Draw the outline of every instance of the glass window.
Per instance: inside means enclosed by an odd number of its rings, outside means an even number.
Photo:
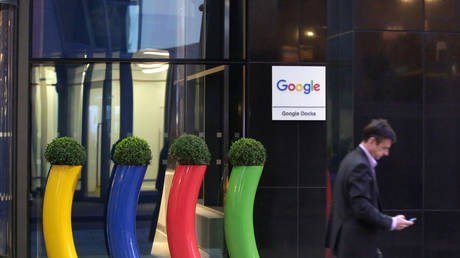
[[[75,138],[87,149],[88,159],[83,167],[74,197],[72,212],[72,223],[75,245],[79,256],[90,255],[107,255],[105,239],[104,209],[110,187],[113,164],[110,159],[111,148],[119,139],[131,136],[143,137],[150,145],[153,157],[143,181],[138,206],[136,226],[138,245],[142,255],[150,254],[154,234],[157,228],[164,229],[166,221],[166,204],[161,204],[161,199],[166,200],[176,163],[167,157],[168,149],[173,140],[185,133],[196,135],[205,138],[212,155],[199,197],[199,203],[222,211],[225,185],[229,168],[225,161],[230,139],[229,126],[236,135],[242,135],[241,118],[233,118],[235,125],[229,125],[229,116],[225,114],[229,109],[228,105],[241,106],[241,100],[243,69],[241,65],[172,64],[164,62],[96,63],[81,64],[33,64],[31,76],[32,119],[31,155],[32,179],[31,189],[32,203],[31,224],[32,254],[39,257],[46,256],[41,221],[43,196],[50,166],[44,158],[44,152],[48,143],[57,137],[68,136]],[[230,80],[236,97],[228,96]],[[223,234],[223,227],[215,232]],[[230,98],[235,100],[229,105]],[[87,240],[91,233],[91,241]]]
[[[13,65],[13,47],[15,12],[15,8],[7,5],[0,4],[0,256],[10,256],[12,245],[12,201],[13,197],[12,180],[12,147],[13,109],[12,78],[14,73],[12,69]]]
[[[224,56],[224,42],[229,42],[230,31],[224,28],[225,20],[230,21],[230,15],[224,15],[224,0],[217,1],[193,0],[151,0],[147,1],[131,0],[124,0],[118,1],[112,0],[76,1],[54,0],[33,0],[32,58],[151,58],[158,59],[179,58],[196,59],[215,58],[219,59],[228,58]],[[237,20],[231,28],[233,40],[238,42],[232,43],[232,52],[236,54],[235,58],[241,58],[243,45],[242,30],[242,10],[236,9],[230,13]],[[241,5],[240,0],[234,3],[235,8]]]
[[[132,110],[133,122],[133,135],[146,139],[150,146],[153,159],[148,167],[141,190],[157,190],[156,180],[164,158],[162,152],[164,147],[165,129],[165,116],[166,90],[167,86],[166,82],[169,68],[169,64],[165,63],[133,63],[131,66],[133,78],[133,106]]]
[[[166,84],[169,65],[164,63],[90,63],[88,64],[37,64],[32,67],[31,93],[32,103],[32,143],[31,147],[32,159],[32,178],[31,193],[33,197],[32,202],[31,229],[32,235],[32,253],[40,257],[46,255],[43,238],[41,220],[43,195],[50,166],[44,158],[44,152],[48,143],[57,137],[66,136],[73,137],[85,147],[88,155],[76,189],[72,211],[72,222],[75,243],[78,255],[106,255],[105,244],[104,221],[104,211],[109,189],[113,165],[110,154],[112,147],[119,139],[134,135],[145,139],[150,145],[153,157],[143,181],[138,208],[138,225],[139,245],[142,250],[150,250],[151,244],[149,237],[153,221],[154,207],[159,205],[157,177],[162,169],[165,158],[161,156],[164,151],[164,139]],[[91,234],[93,241],[88,241],[87,234]]]
[[[217,65],[191,64],[183,65],[171,64],[171,78],[170,96],[175,96],[171,100],[167,113],[175,118],[169,119],[168,138],[169,144],[182,134],[192,134],[204,138],[211,153],[211,160],[206,170],[198,198],[198,204],[196,210],[196,226],[197,236],[203,236],[197,238],[197,243],[205,253],[211,249],[214,255],[225,257],[226,253],[224,242],[223,215],[223,203],[229,168],[226,159],[231,129],[234,136],[242,136],[242,116],[235,115],[234,120],[230,121],[228,111],[237,112],[242,100],[243,69],[242,65]],[[155,257],[162,257],[169,253],[167,245],[167,239],[166,206],[176,167],[176,162],[169,159],[164,181],[164,188],[154,240],[151,253]],[[213,239],[213,244],[209,243],[204,239]],[[213,222],[206,224],[212,216]]]

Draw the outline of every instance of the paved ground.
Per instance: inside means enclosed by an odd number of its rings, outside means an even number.
[[[105,241],[105,224],[103,218],[103,204],[99,203],[79,203],[77,207],[73,208],[72,215],[73,213],[72,225],[76,250],[79,258],[97,258],[108,257]],[[150,253],[152,246],[152,241],[149,240],[149,235],[152,222],[152,216],[154,204],[139,204],[137,213],[136,228],[136,235],[139,251],[142,257],[152,257]],[[44,243],[41,223],[36,223],[41,221],[40,212],[37,207],[32,215],[31,232],[31,257],[47,257]]]

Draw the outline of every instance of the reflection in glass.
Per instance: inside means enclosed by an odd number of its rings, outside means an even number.
[[[4,256],[8,257],[11,255],[12,243],[12,201],[13,197],[12,180],[12,140],[13,118],[12,120],[13,102],[13,63],[13,48],[15,12],[15,8],[7,5],[0,5],[0,256]]]
[[[111,173],[114,165],[110,158],[111,147],[120,139],[129,136],[137,136],[146,139],[151,148],[153,157],[142,184],[137,213],[137,239],[140,252],[151,249],[158,218],[158,228],[164,228],[165,217],[160,214],[160,200],[168,197],[162,195],[164,185],[165,193],[169,191],[168,180],[172,177],[175,167],[175,162],[167,159],[167,151],[171,141],[184,133],[194,134],[206,139],[212,155],[212,161],[208,168],[200,196],[200,203],[212,207],[222,208],[224,191],[228,168],[224,160],[229,141],[228,118],[224,113],[228,104],[228,73],[232,72],[229,65],[184,65],[159,62],[97,63],[83,64],[43,64],[35,63],[32,67],[31,80],[32,116],[31,159],[32,175],[31,194],[32,198],[31,235],[32,255],[40,257],[45,256],[46,252],[43,242],[41,220],[43,192],[50,166],[42,156],[48,142],[59,136],[70,136],[81,142],[87,149],[88,159],[82,171],[74,198],[74,205],[72,209],[74,237],[78,255],[99,255],[106,256],[104,227],[104,207],[111,181]],[[235,80],[234,84],[241,83],[242,68],[235,64],[235,74],[240,78]],[[243,135],[240,127],[234,135]],[[150,51],[156,54],[167,53],[163,51]],[[223,234],[223,227],[215,231]]]
[[[86,170],[86,174],[84,182],[84,196],[101,197],[101,164],[103,119],[103,101],[104,85],[106,80],[110,80],[112,78],[107,78],[106,71],[106,64],[94,64],[91,75],[90,82],[84,91],[85,91],[85,100],[88,99],[87,104],[83,107],[86,112],[86,128],[85,141],[83,144],[87,149],[88,156],[85,168]],[[113,90],[119,88],[114,86],[119,84],[117,80],[111,80]],[[110,115],[111,121],[116,120],[120,120]],[[120,95],[113,94],[109,98]],[[112,107],[111,110],[116,109]]]
[[[62,57],[81,58],[187,58],[201,59],[207,57],[218,58],[223,58],[223,41],[222,26],[225,18],[222,11],[224,1],[212,2],[205,4],[204,0],[138,1],[104,1],[100,0],[90,1],[40,0],[33,0],[33,7],[32,58],[58,58]],[[165,51],[168,55],[149,56],[148,51]]]
[[[154,210],[159,204],[157,177],[159,170],[164,169],[161,153],[164,149],[164,139],[166,79],[168,75],[168,64],[88,63],[90,64],[37,64],[32,67],[31,93],[32,103],[32,135],[31,155],[32,178],[31,193],[32,197],[31,234],[32,254],[39,257],[47,255],[43,241],[41,220],[43,192],[50,166],[44,158],[43,153],[48,143],[53,139],[60,136],[70,136],[81,142],[87,149],[88,157],[77,186],[74,198],[74,205],[72,210],[74,238],[77,252],[80,256],[89,255],[107,255],[106,249],[101,247],[105,246],[104,219],[104,209],[108,191],[113,163],[110,159],[111,146],[121,138],[133,135],[141,137],[147,140],[152,149],[153,157],[142,186],[138,208],[138,238],[139,246],[151,245],[148,234],[155,219]],[[92,241],[88,241],[87,234],[91,234]]]
[[[57,93],[54,86],[56,83],[56,75],[55,68],[50,66],[38,66],[32,68],[31,85],[32,112],[34,115],[35,119],[32,119],[31,152],[32,159],[31,166],[31,189],[38,189],[45,184],[46,176],[45,171],[48,171],[50,167],[44,158],[45,147],[53,139],[58,137],[57,130],[57,112],[58,108],[57,97]],[[46,123],[42,123],[41,121],[46,121]]]
[[[143,138],[149,143],[152,153],[153,158],[151,163],[147,170],[141,190],[156,190],[156,180],[160,165],[159,157],[164,145],[164,128],[166,81],[169,65],[165,63],[135,63],[131,65],[133,77],[133,135]]]
[[[225,73],[229,71],[229,66],[225,65],[171,65],[166,96],[166,113],[172,119],[165,119],[169,137],[170,142],[183,134],[192,134],[205,139],[211,153],[212,159],[207,168],[198,198],[197,213],[197,221],[196,229],[204,239],[223,239],[223,226],[216,222],[211,226],[205,228],[203,224],[209,214],[213,214],[215,222],[221,217],[223,222],[223,214],[222,210],[225,184],[228,172],[228,168],[222,160],[226,153],[229,136],[224,127],[229,125],[223,112],[227,97],[224,93],[227,84]],[[172,160],[168,160],[166,173],[164,179],[164,188],[154,240],[151,253],[155,256],[162,256],[169,253],[167,246],[166,211],[169,192],[177,163]],[[226,248],[222,245],[213,246],[213,252],[224,254]],[[203,244],[202,239],[198,238],[198,245]],[[213,240],[214,244],[219,243],[219,240]]]

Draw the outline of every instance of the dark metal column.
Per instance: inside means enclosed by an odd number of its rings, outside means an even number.
[[[108,192],[110,172],[110,166],[111,158],[110,160],[111,144],[111,126],[112,90],[112,63],[106,63],[106,72],[104,81],[103,85],[102,120],[101,147],[101,165],[100,169],[101,173],[101,196],[104,200]]]
[[[82,115],[82,138],[81,142],[85,149],[88,149],[88,116],[89,103],[91,84],[92,83],[91,79],[93,75],[94,65],[96,64],[92,63],[87,65],[87,70],[86,68],[85,75],[83,84]],[[81,180],[80,178],[81,185],[81,190],[76,192],[76,195],[82,198],[86,197],[86,194],[88,190],[88,184],[87,186],[88,176],[88,170],[87,166],[83,166],[81,173]]]
[[[132,136],[133,130],[133,83],[132,74],[131,63],[120,63],[120,124],[120,138],[124,138]]]
[[[17,107],[15,115],[16,128],[13,131],[15,135],[15,158],[13,171],[16,171],[15,175],[15,227],[13,231],[15,236],[13,257],[29,257],[30,252],[29,239],[29,207],[28,202],[30,174],[30,153],[29,149],[30,143],[30,119],[29,86],[29,47],[30,41],[29,36],[30,14],[30,0],[21,0],[18,6],[18,21],[17,40],[17,58],[17,84],[15,97],[16,101],[15,106]]]

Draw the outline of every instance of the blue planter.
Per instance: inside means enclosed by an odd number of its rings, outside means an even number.
[[[107,222],[106,226],[110,255],[113,258],[140,258],[135,235],[136,208],[141,185],[146,172],[147,166],[134,166],[118,165],[115,172],[109,196],[107,211]]]

